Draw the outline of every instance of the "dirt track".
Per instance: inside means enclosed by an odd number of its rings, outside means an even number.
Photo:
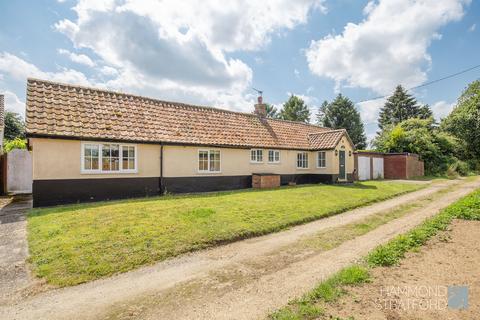
[[[399,266],[384,268],[376,268],[372,270],[372,282],[359,287],[349,288],[349,294],[333,305],[326,309],[326,316],[347,318],[354,315],[356,320],[387,320],[391,319],[400,320],[415,319],[432,320],[467,319],[477,319],[480,312],[480,281],[478,277],[480,265],[480,248],[478,244],[480,237],[480,221],[455,220],[448,231],[440,234],[431,240],[417,252],[408,253]],[[447,287],[462,285],[468,287],[468,309],[464,310],[448,308]],[[405,288],[411,289],[408,294]],[[428,287],[429,293],[424,289]]]
[[[280,250],[322,230],[357,221],[375,213],[384,212],[430,195],[443,188],[452,188],[453,181],[433,185],[424,189],[383,202],[293,228],[283,232],[238,242],[170,260],[124,274],[74,287],[45,292],[11,305],[0,306],[0,319],[97,319],[101,318],[164,319],[245,319],[260,318],[311,288],[319,281],[361,257],[374,247],[411,228],[449,204],[480,186],[480,179],[473,182],[462,184],[443,196],[441,200],[431,203],[413,213],[384,225],[359,238],[347,242],[332,250],[324,252],[301,252],[296,256],[284,260]],[[267,259],[272,254],[281,259]]]

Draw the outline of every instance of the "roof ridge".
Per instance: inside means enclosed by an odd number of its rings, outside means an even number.
[[[184,103],[180,102],[163,100],[136,94],[126,93],[118,91],[99,88],[89,86],[79,85],[75,85],[63,82],[54,81],[41,79],[32,77],[27,77],[27,84],[31,82],[36,82],[45,83],[73,88],[83,89],[112,94],[139,99],[143,99],[148,100],[154,102],[166,104],[171,104],[183,107],[204,109],[213,111],[243,115],[251,117],[259,117],[253,113],[244,112],[231,110],[215,107]],[[314,124],[297,121],[288,120],[272,118],[265,118],[268,120],[278,121],[298,124],[315,127],[319,128],[326,129],[326,127],[322,127]]]
[[[345,129],[330,129],[332,130],[328,130],[321,132],[316,132],[308,133],[308,135],[314,135],[326,133],[338,132],[342,131],[343,132],[347,130]],[[324,127],[319,127],[322,128],[326,128]]]

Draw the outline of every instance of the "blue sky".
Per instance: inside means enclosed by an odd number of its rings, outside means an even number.
[[[208,105],[248,112],[252,111],[256,95],[251,87],[264,90],[264,100],[279,106],[292,94],[301,95],[312,109],[312,121],[317,108],[323,100],[331,100],[339,93],[345,94],[355,102],[391,93],[396,84],[412,87],[459,71],[480,63],[480,2],[467,0],[385,0],[371,1],[347,0],[299,0],[231,1],[205,0],[200,7],[197,1],[114,0],[0,1],[0,91],[6,95],[7,108],[23,114],[27,76],[145,95],[161,99]],[[454,78],[412,92],[420,102],[430,104],[438,119],[450,111],[462,89],[470,82],[480,77],[480,68]],[[369,139],[373,137],[377,129],[376,118],[383,101],[376,100],[355,105],[361,113]]]

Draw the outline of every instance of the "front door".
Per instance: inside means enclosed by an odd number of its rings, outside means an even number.
[[[345,159],[345,151],[341,150],[339,152],[339,180],[346,180],[346,176]]]

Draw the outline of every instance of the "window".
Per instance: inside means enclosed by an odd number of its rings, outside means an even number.
[[[326,153],[325,151],[321,151],[317,153],[317,167],[320,168],[325,168],[326,166]]]
[[[271,163],[279,163],[280,161],[280,151],[276,150],[269,150],[268,153],[268,162]]]
[[[198,156],[199,154],[198,171],[201,172],[220,172],[220,162],[221,164],[220,151],[218,150],[199,150]]]
[[[82,165],[81,169],[82,173],[101,173],[124,172],[136,172],[136,146],[132,145],[109,144],[87,143],[82,143]]]
[[[251,152],[251,162],[263,162],[263,150],[259,149],[252,149]]]
[[[122,149],[122,169],[125,170],[135,170],[135,147],[133,146],[123,146]]]
[[[85,144],[84,147],[84,151],[83,168],[86,170],[98,170],[99,168],[99,145],[91,144]]]
[[[297,153],[297,168],[305,169],[308,168],[308,153],[306,152],[299,152],[301,153]]]
[[[103,144],[102,147],[102,171],[119,171],[119,145],[115,144]]]

